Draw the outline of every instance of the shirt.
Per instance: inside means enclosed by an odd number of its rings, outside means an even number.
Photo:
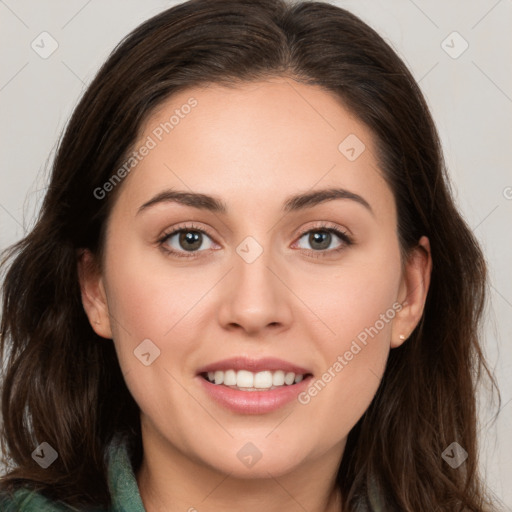
[[[128,451],[127,438],[117,433],[107,448],[108,484],[112,500],[112,507],[107,510],[98,508],[86,510],[88,512],[145,512]],[[5,512],[84,512],[84,510],[53,501],[38,493],[27,489],[20,489],[15,491],[13,498],[0,495],[0,511]]]

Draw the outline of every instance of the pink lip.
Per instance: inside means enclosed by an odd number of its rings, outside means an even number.
[[[220,405],[234,412],[242,414],[262,414],[271,412],[280,408],[296,399],[298,394],[305,390],[313,378],[311,374],[300,382],[289,386],[285,385],[276,389],[263,391],[243,391],[222,385],[217,385],[210,382],[200,375],[196,377],[207,394]],[[228,368],[234,368],[232,365]]]
[[[280,359],[268,357],[259,359],[253,359],[243,356],[238,356],[212,363],[198,369],[197,374],[206,373],[210,371],[224,371],[232,369],[236,371],[241,370],[247,370],[253,372],[257,372],[266,370],[273,371],[282,370],[285,372],[292,372],[304,375],[312,372],[309,370],[304,368]]]

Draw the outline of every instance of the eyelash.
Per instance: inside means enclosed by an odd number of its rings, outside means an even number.
[[[299,240],[306,234],[313,232],[326,232],[333,233],[339,237],[343,243],[337,249],[323,250],[316,250],[299,249],[300,252],[305,253],[312,257],[317,258],[326,257],[330,255],[338,253],[354,243],[353,239],[345,232],[333,227],[329,224],[322,223],[321,225],[310,228],[300,233],[297,240]],[[204,234],[213,239],[212,235],[202,228],[189,224],[191,225],[179,226],[171,231],[163,234],[158,240],[159,246],[167,253],[180,258],[197,258],[196,254],[203,251],[193,251],[187,254],[183,252],[170,249],[165,244],[169,238],[178,233],[190,231]]]

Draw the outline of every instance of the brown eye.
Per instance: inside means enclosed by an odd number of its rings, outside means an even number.
[[[199,249],[202,244],[202,234],[198,232],[190,231],[180,231],[178,239],[178,243],[180,247],[186,250],[195,250]]]
[[[204,240],[204,235],[209,236],[202,232],[188,229],[180,229],[168,235],[164,238],[163,242],[171,246],[172,250],[196,251],[202,247]]]
[[[164,235],[159,241],[159,243],[166,252],[179,257],[195,257],[197,253],[205,252],[209,249],[212,248],[213,242],[211,238],[204,230],[193,227],[180,227]],[[204,241],[210,240],[210,247],[204,247]]]
[[[334,228],[315,228],[302,234],[299,240],[305,239],[311,248],[303,247],[298,247],[305,250],[320,252],[334,252],[341,249],[347,245],[350,245],[351,241],[348,235]],[[336,242],[336,237],[342,241],[333,247],[332,246],[333,242]]]

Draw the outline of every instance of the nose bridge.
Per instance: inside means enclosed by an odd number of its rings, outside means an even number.
[[[273,256],[275,253],[270,246],[272,237],[264,234],[259,237],[262,243],[253,236],[247,236],[237,246],[234,255],[233,268],[220,311],[221,311],[221,320],[225,325],[235,323],[248,330],[257,330],[270,324],[285,323],[289,320],[289,308],[286,297],[286,288],[276,274],[282,266],[278,264]]]
[[[259,301],[264,299],[267,305],[271,302],[276,292],[275,287],[276,287],[275,278],[269,268],[272,268],[272,259],[271,237],[267,236],[262,241],[263,235],[258,237],[262,242],[261,244],[255,237],[250,235],[243,239],[236,248],[236,257],[234,263],[234,275],[235,287],[234,292],[239,294],[239,300],[246,301],[253,301],[255,306]]]

